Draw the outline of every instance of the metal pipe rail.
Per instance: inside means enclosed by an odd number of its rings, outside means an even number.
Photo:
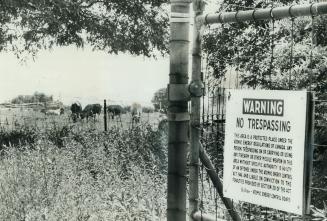
[[[307,16],[315,16],[320,15],[327,14],[327,2],[316,3],[299,5],[267,8],[265,9],[258,9],[241,11],[227,12],[223,12],[215,14],[209,14],[198,16],[196,20],[201,24],[206,25],[206,24],[223,23],[233,23],[249,21],[268,20],[274,20],[288,18],[293,18]]]

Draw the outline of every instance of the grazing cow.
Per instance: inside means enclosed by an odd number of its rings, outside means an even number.
[[[142,112],[142,107],[141,105],[137,103],[133,103],[131,107],[131,112],[132,116],[137,115],[139,115],[140,116]]]
[[[89,117],[94,117],[94,121],[96,116],[96,115],[100,115],[101,113],[102,106],[99,104],[90,104],[88,105],[84,108],[84,109],[81,114],[81,118],[83,119],[86,118],[88,120]]]
[[[82,105],[78,102],[76,102],[72,104],[71,107],[72,116],[73,122],[76,122],[79,117],[80,117],[82,110]]]
[[[118,116],[122,114],[123,112],[124,111],[122,106],[118,105],[109,105],[107,108],[107,112],[110,114],[112,119],[114,119],[115,116]]]
[[[44,108],[40,110],[40,112],[46,114],[46,109]]]
[[[132,122],[139,123],[140,121],[142,110],[142,109],[141,105],[137,103],[133,103],[131,107]]]

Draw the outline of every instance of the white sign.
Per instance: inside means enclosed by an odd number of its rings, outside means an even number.
[[[230,90],[227,92],[226,105],[226,123],[224,157],[224,175],[223,184],[224,188],[223,192],[225,197],[260,205],[297,214],[302,215],[304,210],[304,157],[306,119],[307,91]]]

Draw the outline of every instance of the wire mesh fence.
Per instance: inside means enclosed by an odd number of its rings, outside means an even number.
[[[202,97],[202,134],[201,141],[207,153],[211,156],[211,160],[215,166],[217,172],[220,178],[223,179],[224,155],[224,143],[226,118],[226,91],[231,87],[228,81],[222,81],[218,83],[212,84],[208,78],[206,78],[206,95]],[[326,186],[327,174],[327,143],[325,137],[327,128],[325,118],[325,112],[320,112],[315,122],[315,133],[316,137],[314,147],[313,172],[313,181],[311,189],[312,195],[311,203],[313,207],[323,208],[324,202],[327,198],[327,190]],[[235,205],[243,220],[279,220],[300,219],[300,217],[295,215],[290,214],[265,207],[243,202],[237,202]],[[214,212],[217,218],[225,218],[229,216],[224,206],[218,199],[217,194],[212,186],[210,186],[210,182],[205,172],[205,168],[202,167],[200,178],[201,182],[201,193],[200,191],[202,209],[205,210],[205,202],[211,209],[207,212]],[[316,109],[326,107],[319,101],[315,102]]]
[[[202,71],[204,72],[205,94],[202,98],[201,123],[201,142],[204,148],[209,155],[219,177],[223,180],[224,156],[225,129],[226,121],[226,99],[228,89],[239,89],[243,88],[252,89],[269,89],[300,90],[304,89],[316,91],[318,95],[314,98],[315,117],[314,128],[314,150],[311,192],[311,212],[308,218],[311,220],[324,220],[327,210],[326,206],[327,194],[327,140],[326,136],[327,128],[327,102],[323,99],[324,95],[320,90],[319,81],[314,70],[319,63],[315,58],[324,60],[323,55],[320,55],[313,38],[311,44],[310,51],[298,53],[296,50],[302,50],[301,47],[296,48],[293,44],[295,30],[294,25],[294,21],[290,20],[292,30],[285,39],[289,39],[287,43],[291,48],[288,48],[287,52],[276,58],[276,51],[271,51],[270,57],[263,58],[250,56],[235,52],[234,56],[223,58],[213,58],[220,56],[208,52],[204,55]],[[218,196],[206,172],[206,168],[202,165],[200,176],[200,209],[204,214],[209,213],[214,214],[216,220],[223,219],[230,220],[228,212]],[[235,208],[238,212],[243,220],[302,220],[303,217],[285,212],[245,202],[233,202]],[[244,83],[244,78],[254,73],[242,73],[240,66],[252,59],[252,65],[256,65],[255,59],[267,59],[266,75],[260,75],[260,71],[257,71],[257,77],[265,78],[267,80],[261,81],[267,85],[260,85],[260,81],[256,85]],[[224,27],[220,26],[212,30],[208,29],[207,35],[217,37],[217,29],[219,35]],[[224,64],[227,70],[217,74],[212,67],[212,61],[219,64],[215,66],[219,71],[219,65]],[[305,68],[306,76],[306,80],[298,81],[301,68]],[[279,50],[286,45],[279,45],[270,40],[268,43],[273,45],[272,48]],[[314,34],[315,29],[320,27],[314,27],[315,18],[311,18],[311,32]],[[286,81],[282,87],[273,87],[281,82],[281,80]],[[278,78],[278,74],[283,74],[283,79]],[[236,51],[239,51],[239,45],[236,45]],[[282,67],[276,65],[278,65],[285,65]],[[209,37],[203,36],[208,39]]]

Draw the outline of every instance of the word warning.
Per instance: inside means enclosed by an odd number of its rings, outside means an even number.
[[[304,198],[305,178],[304,171],[306,135],[307,97],[307,91],[280,91],[250,90],[229,90],[226,104],[226,130],[224,156],[224,177],[223,181],[224,191],[224,196],[230,198],[302,215],[304,210],[305,204]]]

